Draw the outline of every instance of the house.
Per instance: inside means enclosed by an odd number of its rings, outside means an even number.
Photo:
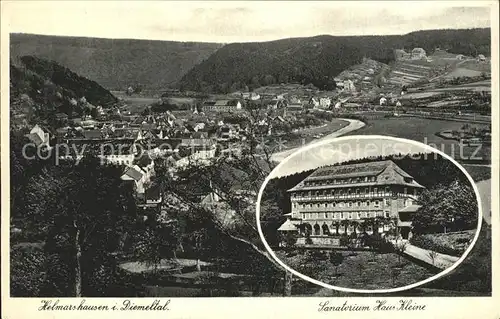
[[[46,132],[37,124],[31,129],[30,133],[25,136],[33,143],[37,146],[49,146],[49,143],[50,137],[48,132]]]
[[[144,197],[146,206],[147,205],[157,205],[161,203],[162,202],[162,198],[160,190],[160,188],[158,185],[154,185],[154,186],[147,188],[145,191]]]
[[[482,62],[486,61],[486,57],[482,54],[479,54],[477,57],[477,61],[481,61]]]
[[[320,98],[319,100],[319,104],[321,108],[329,108],[331,105],[331,99],[329,98]]]
[[[103,143],[99,144],[99,155],[105,162],[109,164],[129,166],[133,165],[134,160],[137,153],[137,147],[135,143],[135,140],[131,139],[114,140],[108,140]]]
[[[204,112],[231,112],[238,111],[242,109],[242,105],[240,101],[238,100],[232,99],[234,100],[223,100],[209,101],[205,101],[202,106]]]
[[[396,103],[396,107],[401,107],[402,105],[400,101],[398,100]]]
[[[313,244],[326,245],[339,245],[338,239],[330,235],[351,234],[359,235],[365,232],[369,234],[378,233],[386,233],[394,228],[405,239],[411,238],[411,224],[405,223],[408,219],[408,213],[416,213],[415,205],[419,196],[425,188],[421,185],[411,176],[390,160],[383,160],[355,164],[333,165],[319,168],[288,191],[291,201],[291,221],[299,221],[302,226],[298,231],[301,237],[297,243],[304,244],[307,237],[311,239]],[[395,225],[376,223],[377,217],[395,221]],[[284,228],[291,230],[289,222]]]
[[[139,167],[146,174],[145,178],[148,182],[154,173],[154,162],[147,150],[143,150],[143,152],[141,152],[140,156],[135,158],[133,162],[133,165],[135,165]]]
[[[197,122],[193,128],[195,132],[197,132],[205,129],[206,124],[202,122],[198,122],[198,124]]]
[[[83,130],[81,133],[85,139],[92,140],[94,140],[103,139],[104,137],[103,131],[99,129],[96,129],[92,130]]]
[[[218,131],[219,133],[219,139],[222,140],[228,140],[236,138],[239,136],[239,133],[235,126],[227,124],[222,124],[224,125],[220,126]]]
[[[465,56],[461,54],[460,54],[456,56],[456,59],[459,60],[464,60],[465,58]]]
[[[55,114],[55,116],[56,120],[60,121],[65,122],[68,120],[68,115],[65,113],[59,113]]]
[[[385,97],[381,97],[379,101],[379,105],[382,106],[387,105],[387,99]]]
[[[254,101],[258,100],[262,97],[257,93],[253,92],[249,92],[247,93],[242,93],[241,96],[244,99]]]
[[[139,194],[144,194],[145,190],[145,184],[147,183],[147,179],[146,174],[141,168],[136,165],[132,166],[127,166],[121,176],[121,180],[125,181],[129,181],[134,183],[134,187],[135,191]]]
[[[411,53],[406,52],[404,49],[397,49],[395,50],[394,51],[394,55],[396,60],[404,60],[411,59]]]
[[[301,102],[300,98],[299,98],[296,96],[291,96],[289,99],[289,104],[301,104]]]
[[[343,85],[343,91],[348,92],[349,92],[353,93],[357,91],[354,82],[352,80],[348,79],[349,80],[344,80]]]
[[[265,105],[267,105],[267,109],[269,110],[273,110],[278,109],[284,107],[286,107],[287,103],[286,100],[282,99],[273,98],[273,99],[266,101],[264,101]]]
[[[320,106],[320,103],[318,99],[314,97],[311,97],[309,100],[308,104],[313,107],[316,108]]]
[[[189,164],[202,165],[208,165],[210,164],[210,160],[215,157],[216,151],[217,150],[216,145],[211,146],[213,147],[196,150],[191,154],[176,161],[176,166],[179,167],[185,167],[189,165]]]
[[[303,109],[303,105],[300,103],[291,103],[287,105],[286,109],[289,111],[302,111]]]
[[[411,59],[414,60],[418,60],[425,59],[427,58],[426,53],[426,51],[422,48],[414,48],[411,53]]]
[[[143,138],[143,134],[141,129],[139,128],[115,128],[112,132],[109,137],[111,138],[118,139],[132,139],[136,141],[142,140]]]

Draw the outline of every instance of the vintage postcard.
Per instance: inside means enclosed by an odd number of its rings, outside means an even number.
[[[152,317],[157,318],[326,318],[499,318],[499,204],[498,1],[379,1],[357,2],[325,1],[1,1],[1,36],[2,318]]]

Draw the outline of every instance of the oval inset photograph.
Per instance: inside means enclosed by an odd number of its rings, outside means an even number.
[[[258,230],[266,248],[275,260],[293,274],[305,280],[327,288],[349,292],[368,293],[385,293],[406,290],[428,283],[450,272],[462,262],[473,247],[478,237],[482,218],[479,193],[471,177],[464,168],[448,155],[425,144],[410,140],[383,136],[351,136],[328,140],[304,147],[283,160],[266,179],[259,192],[257,207]]]

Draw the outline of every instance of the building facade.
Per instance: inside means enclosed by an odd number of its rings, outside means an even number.
[[[408,174],[390,160],[379,161],[357,164],[326,166],[318,169],[305,179],[288,191],[291,199],[291,215],[290,221],[295,224],[303,237],[307,236],[314,237],[316,243],[329,243],[322,238],[351,233],[360,234],[364,232],[371,234],[375,232],[384,233],[395,227],[404,239],[410,236],[411,226],[408,222],[408,212],[416,212],[416,200],[424,187],[417,182]],[[380,217],[393,222],[391,226],[371,223]],[[399,219],[401,210],[405,215],[403,220]]]

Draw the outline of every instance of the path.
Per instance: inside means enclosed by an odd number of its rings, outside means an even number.
[[[341,118],[338,120],[344,120],[350,123],[346,126],[319,139],[316,139],[307,144],[306,145],[327,139],[329,139],[341,136],[353,131],[357,130],[365,126],[365,123],[361,121],[352,119],[347,119]],[[291,149],[279,152],[272,154],[271,160],[278,162],[280,162],[293,153],[299,149],[299,146]]]
[[[404,253],[414,258],[418,259],[427,263],[428,264],[433,265],[441,269],[446,269],[453,265],[457,260],[458,262],[459,257],[447,255],[445,254],[437,253],[433,263],[432,259],[429,255],[430,250],[427,250],[410,244],[410,243],[406,242],[407,244],[406,249]]]

